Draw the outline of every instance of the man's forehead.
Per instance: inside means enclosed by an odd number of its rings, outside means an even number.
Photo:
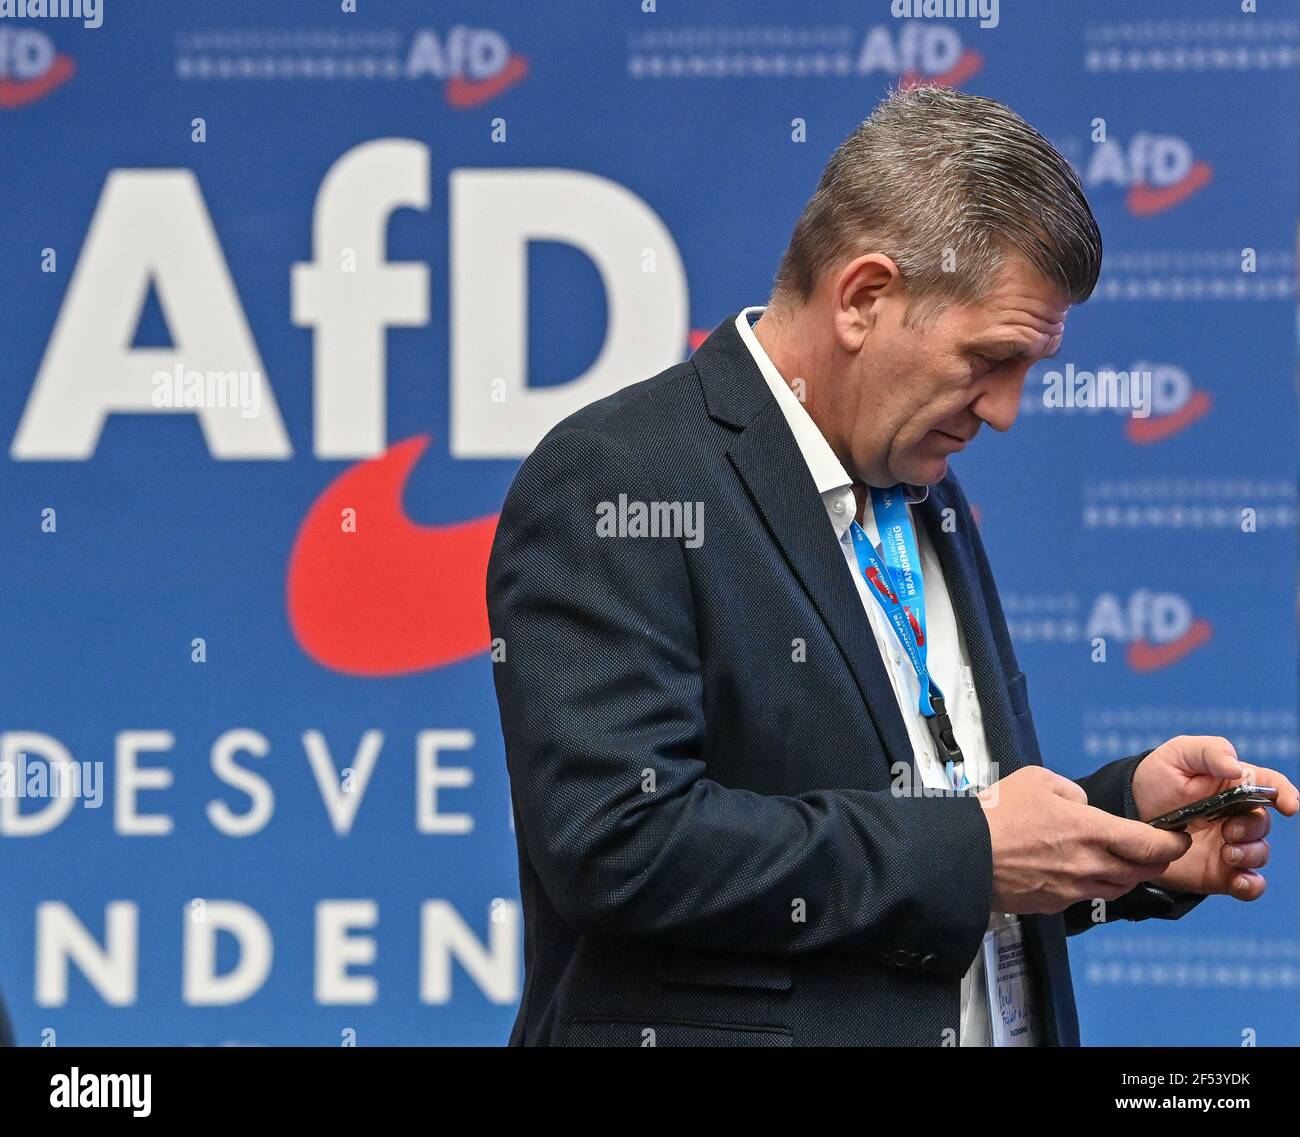
[[[969,310],[964,330],[967,335],[985,341],[1005,340],[1025,346],[1060,336],[1063,332],[1070,304],[1061,296],[1035,295],[1019,290],[1016,294],[990,297],[985,303]]]
[[[988,340],[981,339],[965,346],[981,350],[1000,359],[1024,358],[1034,360],[1055,357],[1061,347],[1063,332],[1011,339],[995,337]]]
[[[979,319],[966,322],[958,343],[959,351],[974,351],[999,359],[1025,358],[1033,360],[1054,357],[1061,347],[1068,307],[1053,309],[1049,307],[1004,309],[982,315]]]
[[[1065,326],[1065,317],[1063,312],[1060,318],[1054,321],[1021,319],[998,321],[978,326],[970,332],[970,338],[981,343],[990,344],[1000,343],[1020,347],[1031,346],[1062,336]]]
[[[986,334],[1004,326],[1010,333],[1019,330],[1038,333],[1055,334],[1064,322],[1070,306],[1069,298],[1042,275],[1016,258],[1006,264],[982,303],[972,306],[970,313],[980,334]]]

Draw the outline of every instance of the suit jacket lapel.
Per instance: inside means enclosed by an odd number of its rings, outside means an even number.
[[[850,668],[891,765],[912,763],[911,745],[870,624],[811,475],[786,420],[735,326],[735,313],[721,323],[692,357],[711,413],[716,420],[741,429],[726,452],[771,535],[818,612]]]
[[[912,764],[911,744],[869,621],[816,487],[778,404],[773,400],[752,420],[727,454],[746,486],[768,528],[796,576],[817,609],[848,664],[893,767],[897,763]]]
[[[1017,732],[1004,674],[1000,665],[983,596],[973,585],[977,577],[974,555],[962,527],[975,523],[969,512],[964,515],[948,498],[941,483],[932,487],[926,499],[914,507],[918,521],[924,525],[940,561],[973,674],[991,761],[998,763],[993,776],[1003,777],[1024,765],[1016,739]],[[958,519],[956,531],[946,533],[941,523],[943,511],[950,507]]]

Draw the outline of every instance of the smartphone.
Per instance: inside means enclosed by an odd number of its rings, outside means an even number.
[[[1272,804],[1277,796],[1276,788],[1243,784],[1174,810],[1149,821],[1149,825],[1166,830],[1183,830],[1192,820],[1210,820],[1250,811],[1260,806]]]

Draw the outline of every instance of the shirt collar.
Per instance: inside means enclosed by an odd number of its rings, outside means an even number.
[[[839,491],[850,490],[853,482],[798,397],[782,377],[753,332],[750,316],[755,320],[765,311],[765,306],[750,306],[740,312],[736,320],[737,329],[754,359],[788,423],[820,494],[826,499],[829,508],[831,497],[839,497]],[[904,483],[903,488],[904,499],[909,505],[925,501],[929,492],[929,486],[917,486]],[[852,519],[851,513],[841,528],[847,528]],[[838,532],[837,515],[831,513]]]

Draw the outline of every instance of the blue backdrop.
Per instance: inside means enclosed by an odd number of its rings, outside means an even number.
[[[330,0],[102,1],[102,18],[0,18],[0,760],[26,775],[0,803],[0,982],[21,1043],[499,1044],[513,1021],[523,969],[515,855],[481,591],[492,521],[522,455],[567,409],[677,361],[728,314],[765,299],[779,255],[830,151],[894,82],[942,82],[1008,102],[1079,167],[1107,244],[1098,293],[1071,316],[1061,357],[1030,374],[1021,421],[956,461],[998,574],[1048,764],[1073,776],[1179,733],[1227,734],[1245,758],[1296,774],[1295,3],[1213,0],[1001,3],[983,20],[878,0],[672,2]],[[1216,897],[1181,922],[1094,930],[1070,945],[1086,1043],[1300,1043],[1295,823],[1279,824],[1266,897],[1250,907]],[[1155,387],[1151,415],[1043,405],[1044,375],[1067,368],[1149,371]],[[31,777],[44,757],[88,764],[82,801],[41,797]],[[188,373],[243,373],[244,385],[189,384]]]

